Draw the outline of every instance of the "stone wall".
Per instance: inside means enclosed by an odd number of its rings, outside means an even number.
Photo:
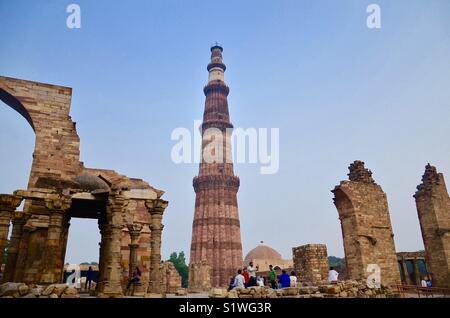
[[[181,288],[182,280],[181,282],[181,277],[175,267],[173,263],[166,261],[163,265],[162,267],[161,284],[163,288],[162,292],[165,293],[172,294],[176,294]]]
[[[450,288],[450,199],[447,190],[443,174],[437,172],[436,168],[428,164],[422,179],[422,183],[417,187],[417,191],[414,196],[415,198],[424,243],[426,252],[427,266],[432,278],[434,286]]]
[[[329,284],[314,286],[310,286],[294,287],[275,290],[267,287],[255,287],[244,289],[235,289],[229,292],[224,289],[219,289],[215,288],[210,290],[209,295],[210,298],[242,298],[246,299],[251,298],[257,299],[266,298],[398,298],[402,295],[383,285],[378,288],[368,287],[365,282],[351,281],[342,281],[337,284],[329,285]]]
[[[29,182],[29,187],[36,187],[37,182],[40,177],[52,177],[66,179],[71,179],[79,173],[84,165],[79,161],[80,153],[79,149],[80,143],[79,137],[76,131],[76,126],[69,115],[71,102],[72,88],[28,81],[0,76],[0,99],[21,114],[28,122],[36,134],[35,148],[33,154],[33,160]]]
[[[378,267],[381,281],[384,285],[394,285],[400,283],[400,275],[397,261],[392,229],[386,195],[380,186],[376,184],[372,177],[372,172],[365,168],[363,161],[355,161],[349,168],[349,181],[343,181],[333,190],[334,196],[334,202],[338,211],[342,230],[346,263],[349,278],[359,280],[375,276]]]
[[[203,261],[198,263],[191,263],[189,266],[189,276],[188,291],[191,293],[200,293],[209,291],[211,287],[211,268],[206,261]]]
[[[328,260],[327,249],[326,245],[320,244],[309,244],[299,247],[293,248],[294,269],[301,282],[312,284],[317,284],[326,282],[328,278],[329,265]]]

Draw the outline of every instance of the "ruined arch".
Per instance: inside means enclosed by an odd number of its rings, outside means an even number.
[[[331,191],[334,193],[334,203],[338,211],[342,231],[346,263],[349,278],[358,280],[370,278],[376,267],[380,276],[375,275],[384,285],[394,285],[400,282],[400,275],[395,250],[395,246],[386,195],[382,189],[372,178],[372,172],[366,168],[363,161],[356,161],[349,166],[349,180],[343,181]]]
[[[0,99],[24,117],[32,127],[36,135],[31,171],[27,190],[18,190],[11,194],[0,194],[0,217],[3,223],[0,229],[0,266],[3,266],[3,252],[6,245],[10,222],[12,226],[11,244],[8,249],[3,280],[7,282],[23,282],[31,284],[50,284],[62,282],[64,261],[71,218],[86,218],[97,219],[101,236],[100,255],[100,279],[97,288],[98,295],[115,296],[122,295],[122,282],[124,269],[133,268],[138,265],[143,269],[141,292],[160,293],[160,283],[161,237],[163,228],[162,219],[168,203],[160,198],[165,192],[155,189],[143,180],[122,175],[112,170],[86,168],[80,160],[80,142],[75,123],[70,116],[72,89],[66,87],[5,77],[0,76]],[[26,202],[23,211],[16,211],[22,202]]]
[[[18,99],[6,91],[4,89],[0,88],[0,100],[10,107],[16,111],[25,118],[30,125],[33,130],[34,132],[35,130],[34,125],[31,117],[28,111],[27,110]]]

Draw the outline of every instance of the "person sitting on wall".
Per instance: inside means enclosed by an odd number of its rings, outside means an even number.
[[[228,290],[229,291],[230,291],[235,288],[235,279],[234,277],[230,277],[229,285]]]
[[[247,268],[243,268],[243,270],[242,274],[244,278],[244,286],[246,289],[249,285],[248,286],[249,282],[249,278],[250,279],[248,271],[247,273]]]
[[[135,270],[133,272],[132,277],[129,282],[127,287],[127,291],[131,286],[133,284],[135,284],[140,282],[141,276],[141,272],[138,266],[136,266]]]
[[[330,269],[328,275],[328,279],[329,283],[336,284],[338,282],[338,278],[339,274],[334,268],[335,267],[330,267]]]
[[[293,271],[292,270],[290,277],[290,287],[297,287],[297,277],[295,272]]]
[[[279,279],[280,283],[280,287],[282,288],[286,288],[290,287],[291,282],[290,277],[287,273],[286,270],[282,270],[282,274],[281,274]]]
[[[233,281],[234,288],[245,288],[245,279],[243,275],[242,274],[242,270],[239,269],[235,278],[234,279],[234,283]]]

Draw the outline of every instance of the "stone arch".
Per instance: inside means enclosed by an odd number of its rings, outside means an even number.
[[[333,192],[335,196],[334,199],[334,203],[338,211],[340,219],[344,218],[354,212],[354,205],[351,199],[349,194],[343,188],[339,188],[333,191]]]
[[[16,111],[25,118],[30,125],[33,130],[34,132],[35,130],[34,124],[30,115],[26,108],[23,105],[17,98],[6,91],[0,87],[0,100],[10,107]]]
[[[36,187],[39,178],[47,178],[69,180],[78,175],[83,168],[83,164],[79,161],[79,139],[75,125],[69,114],[71,101],[72,89],[67,87],[29,81],[0,76],[0,99],[25,118],[36,134],[35,146],[33,154],[33,159],[28,188]]]

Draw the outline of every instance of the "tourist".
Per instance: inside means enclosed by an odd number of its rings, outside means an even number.
[[[132,284],[136,284],[136,283],[140,282],[141,276],[141,272],[139,268],[140,267],[136,267],[134,271],[133,272],[132,277],[129,282],[127,287],[127,291],[129,289]]]
[[[290,287],[290,277],[287,273],[286,270],[282,270],[282,274],[281,274],[279,279],[280,281],[280,287],[282,288],[286,288]]]
[[[331,283],[337,283],[339,274],[334,268],[335,267],[330,267],[330,269],[328,275],[328,281]]]
[[[257,282],[257,286],[259,287],[263,287],[265,286],[264,279],[263,277],[259,276],[258,275]]]
[[[85,285],[85,290],[90,290],[91,288],[93,277],[93,271],[92,266],[89,266],[87,273]]]
[[[277,285],[276,278],[277,280],[277,275],[272,265],[269,265],[269,278],[270,284],[272,289],[277,289],[278,286]]]
[[[421,282],[421,287],[426,288],[428,287],[427,281],[426,277],[422,277]]]
[[[251,287],[256,286],[257,284],[256,277],[256,273],[258,269],[258,266],[254,267],[253,262],[250,262],[248,267],[247,270],[249,275],[249,279],[248,286]]]
[[[233,282],[234,288],[245,288],[245,278],[243,274],[242,276],[242,270],[239,269],[235,278],[234,279],[234,284]]]
[[[249,278],[250,280],[249,274],[246,267],[245,269],[244,267],[242,275],[244,276],[245,282],[245,288],[247,288],[249,283]]]
[[[235,282],[235,278],[234,277],[230,277],[229,285],[228,290],[229,291],[230,291],[235,287],[235,283],[233,282]]]
[[[290,287],[297,287],[297,277],[294,271],[292,271],[290,277]]]

